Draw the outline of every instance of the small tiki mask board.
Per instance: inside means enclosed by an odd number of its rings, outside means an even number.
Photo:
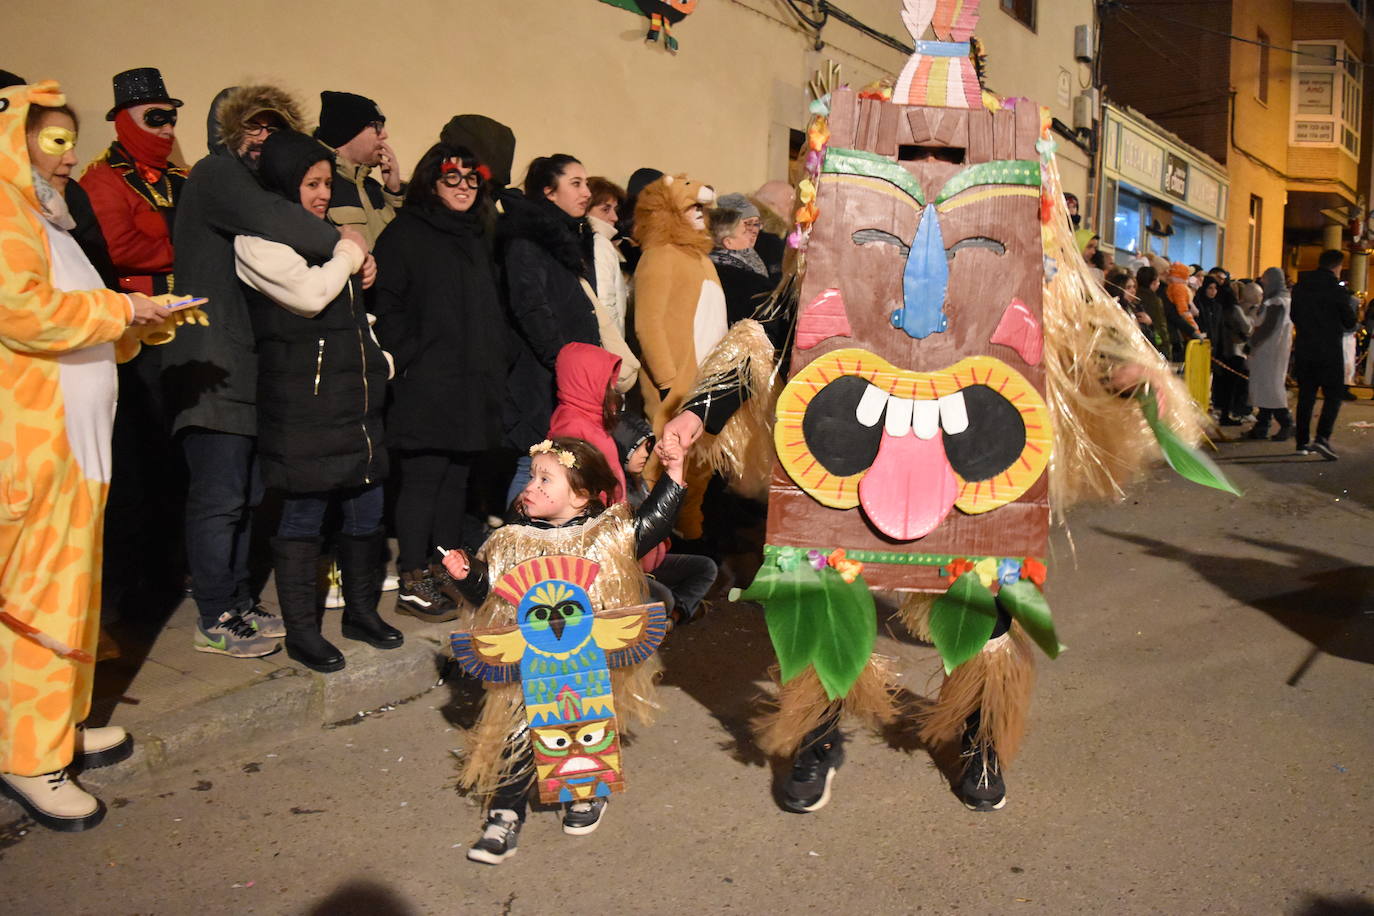
[[[578,556],[551,556],[532,559],[517,565],[492,585],[492,592],[516,608],[516,624],[452,634],[452,651],[461,668],[473,676],[496,683],[521,683],[534,756],[540,801],[547,803],[572,802],[624,790],[620,749],[620,731],[615,712],[610,670],[644,661],[657,649],[666,631],[666,616],[662,603],[615,609],[594,609],[587,593],[600,568],[596,563]]]

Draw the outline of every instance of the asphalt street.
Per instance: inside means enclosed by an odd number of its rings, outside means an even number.
[[[966,812],[908,726],[878,736],[856,728],[829,807],[805,817],[781,812],[772,795],[777,773],[749,742],[747,726],[772,658],[760,611],[752,605],[719,605],[707,619],[669,636],[661,721],[625,747],[627,793],[612,802],[600,830],[589,837],[564,837],[554,811],[535,811],[522,834],[519,854],[498,868],[467,863],[463,853],[478,833],[482,813],[454,790],[455,755],[474,710],[471,683],[453,680],[399,706],[267,744],[225,743],[199,768],[168,771],[103,793],[111,809],[103,826],[82,835],[59,835],[18,820],[0,829],[0,869],[12,913],[916,913],[1103,913],[1374,914],[1374,428],[1374,405],[1361,401],[1344,409],[1335,442],[1341,461],[1294,457],[1290,443],[1222,443],[1219,457],[1245,497],[1200,489],[1160,469],[1119,505],[1079,507],[1055,535],[1048,592],[1067,651],[1056,661],[1042,660],[1030,736],[1008,777],[1009,805],[989,815]],[[939,682],[934,650],[894,637],[881,623],[879,651],[895,657],[907,691],[923,696]]]

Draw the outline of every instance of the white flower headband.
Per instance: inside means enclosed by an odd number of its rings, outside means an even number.
[[[546,439],[530,448],[529,453],[531,457],[539,454],[548,453],[552,454],[563,467],[571,469],[577,467],[577,458],[572,452],[554,447],[551,440]]]

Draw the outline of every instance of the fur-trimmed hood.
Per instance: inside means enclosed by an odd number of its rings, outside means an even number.
[[[283,118],[288,129],[303,132],[304,120],[299,102],[283,89],[269,85],[247,85],[227,90],[218,97],[210,115],[215,122],[215,130],[212,136],[211,149],[217,144],[235,155],[244,138],[243,127],[248,118],[264,110],[274,111]]]
[[[708,205],[715,199],[715,193],[711,187],[689,179],[684,175],[663,177],[646,186],[639,195],[635,209],[634,238],[645,252],[654,247],[671,245],[695,250],[703,254],[708,254],[714,245],[707,229],[693,227],[687,212],[697,204]]]
[[[580,220],[569,216],[551,202],[541,200],[533,201],[523,199],[516,205],[507,207],[496,228],[498,243],[501,247],[516,239],[523,239],[533,243],[544,250],[560,264],[578,276],[590,279],[594,276],[594,233],[584,218]]]

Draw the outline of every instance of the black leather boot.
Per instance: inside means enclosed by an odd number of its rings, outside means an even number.
[[[317,568],[322,542],[320,538],[292,538],[274,537],[272,541],[275,580],[281,614],[286,627],[285,648],[289,657],[313,670],[326,673],[342,669],[345,665],[343,654],[320,634],[320,614],[317,603]]]
[[[372,534],[363,536],[339,535],[337,547],[337,554],[342,580],[342,591],[345,603],[342,621],[342,633],[347,638],[367,643],[378,649],[391,649],[400,647],[404,642],[403,633],[383,621],[377,611],[385,571],[382,556],[385,533],[380,529]]]

